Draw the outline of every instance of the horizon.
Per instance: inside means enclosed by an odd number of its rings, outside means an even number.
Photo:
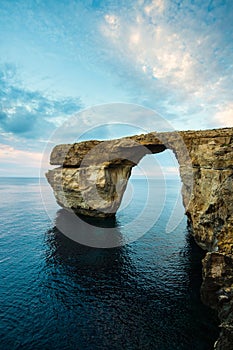
[[[124,136],[134,132],[138,126],[146,132],[166,130],[206,130],[233,126],[233,100],[232,96],[233,78],[233,44],[231,34],[233,30],[233,1],[223,0],[205,2],[197,1],[147,0],[129,1],[121,0],[114,4],[110,1],[95,0],[51,1],[30,2],[13,0],[0,3],[1,18],[0,28],[3,35],[0,46],[2,54],[0,60],[0,157],[1,163],[0,176],[11,174],[15,176],[35,176],[40,170],[44,150],[55,133],[60,129],[59,141],[73,140],[75,131],[77,137],[85,136],[87,132],[97,138],[107,139]],[[108,109],[101,115],[97,113],[100,106],[112,105],[114,110],[116,103],[125,104],[131,113],[119,118],[119,127],[112,125],[118,121],[115,109],[112,115]],[[62,135],[62,126],[74,117],[78,118],[77,130],[70,130],[70,135]],[[134,114],[133,105],[144,109],[146,116]],[[155,116],[160,116],[166,125],[156,123]],[[98,123],[108,125],[105,129],[97,128]]]

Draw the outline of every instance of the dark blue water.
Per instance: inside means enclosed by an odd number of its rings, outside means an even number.
[[[0,348],[5,350],[24,349],[91,349],[157,349],[161,350],[188,349],[200,350],[211,349],[218,334],[215,315],[201,303],[199,293],[201,278],[201,260],[203,253],[195,244],[187,231],[185,217],[173,232],[167,234],[165,229],[180,184],[176,181],[167,181],[167,197],[164,209],[159,219],[148,233],[136,241],[126,246],[110,249],[96,249],[77,244],[67,238],[54,228],[42,204],[38,179],[0,179],[0,210],[1,214],[0,229],[0,243],[1,247],[0,266],[1,301]],[[120,230],[141,205],[145,186],[145,181],[134,181],[135,198],[133,203],[118,214],[116,224]],[[50,214],[56,216],[57,206],[48,194],[47,208]],[[154,199],[159,202],[159,198]]]

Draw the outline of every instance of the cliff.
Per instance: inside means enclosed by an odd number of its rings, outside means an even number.
[[[192,229],[192,233],[197,243],[208,252],[203,262],[203,282],[201,292],[203,301],[211,307],[217,309],[221,325],[220,337],[215,345],[215,349],[232,349],[233,339],[233,128],[211,130],[158,133],[151,133],[109,141],[87,141],[69,145],[59,145],[54,148],[51,154],[51,164],[61,166],[48,172],[46,176],[53,189],[58,203],[63,207],[72,208],[75,213],[103,218],[114,216],[119,207],[132,169],[146,154],[162,152],[167,149],[171,149],[175,154],[179,163],[180,174],[183,185],[182,190],[183,201],[189,223]]]

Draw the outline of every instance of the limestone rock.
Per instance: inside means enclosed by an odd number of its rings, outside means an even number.
[[[72,209],[75,213],[88,216],[101,217],[109,217],[114,216],[120,205],[131,171],[132,166],[128,165],[115,168],[109,167],[103,164],[102,166],[95,166],[97,165],[81,168],[62,168],[62,167],[49,171],[46,176],[48,181],[51,185],[58,203],[63,207]]]
[[[86,141],[69,145],[59,145],[54,148],[51,154],[51,164],[61,166],[49,171],[46,175],[48,180],[53,189],[57,201],[61,206],[72,209],[78,214],[103,218],[115,215],[119,207],[132,169],[146,154],[162,152],[166,149],[171,149],[175,154],[179,163],[181,180],[183,184],[182,189],[183,201],[194,238],[201,247],[209,252],[203,263],[203,274],[202,297],[205,303],[218,310],[221,326],[220,338],[216,344],[216,349],[232,349],[229,344],[233,344],[233,279],[233,181],[233,128],[209,130],[156,133],[143,134],[110,141]]]
[[[203,261],[203,283],[201,289],[202,298],[205,303],[213,308],[218,310],[218,314],[220,321],[220,336],[215,345],[215,349],[222,350],[231,350],[233,342],[233,257],[219,253],[207,253],[207,254]]]

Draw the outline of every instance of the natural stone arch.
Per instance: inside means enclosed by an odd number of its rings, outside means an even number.
[[[231,146],[233,130],[230,128],[217,130],[158,133],[151,133],[109,141],[87,141],[70,145],[57,145],[51,153],[51,165],[60,165],[60,167],[49,171],[46,176],[53,189],[57,201],[61,206],[71,208],[78,214],[97,217],[105,217],[114,216],[119,206],[133,167],[142,159],[145,154],[162,152],[166,149],[172,149],[179,163],[180,175],[183,184],[182,193],[184,206],[189,220],[192,224],[195,238],[202,247],[209,250],[217,250],[217,237],[224,228],[224,223],[233,210],[228,204],[227,209],[222,202],[226,187],[230,185],[233,174],[232,163],[232,150]],[[223,248],[231,251],[232,245]]]
[[[51,164],[61,166],[48,172],[46,176],[53,189],[58,203],[62,206],[71,208],[78,214],[101,217],[114,216],[119,206],[133,166],[138,163],[145,154],[162,152],[167,148],[174,151],[180,167],[180,174],[183,185],[182,190],[183,202],[194,237],[197,243],[209,252],[203,262],[203,276],[202,295],[205,302],[218,310],[222,329],[219,340],[216,346],[217,349],[231,349],[233,338],[233,322],[231,317],[233,301],[233,194],[233,128],[198,131],[188,131],[165,133],[151,133],[110,141],[89,141],[68,145],[59,145],[55,147],[51,155]],[[99,198],[104,198],[107,206],[100,205]]]
[[[188,198],[187,193],[191,194],[192,180],[192,166],[188,151],[182,137],[179,133],[153,133],[109,141],[88,141],[70,145],[62,145],[56,146],[51,154],[51,164],[63,166],[47,173],[47,178],[54,190],[58,203],[65,207],[71,208],[78,214],[82,214],[88,216],[103,217],[114,216],[120,204],[121,199],[124,192],[126,183],[131,173],[131,169],[147,154],[153,154],[162,152],[167,149],[173,150],[178,160],[185,190],[184,200],[188,203]],[[103,203],[102,199],[108,201]]]

